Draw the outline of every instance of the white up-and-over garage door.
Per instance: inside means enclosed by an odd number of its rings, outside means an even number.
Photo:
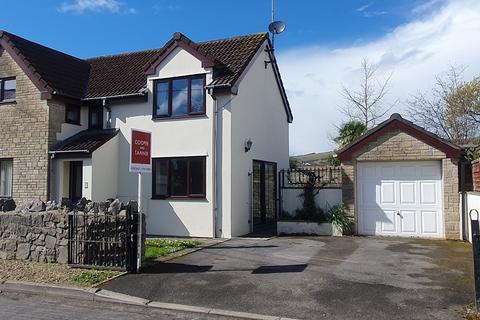
[[[405,236],[435,238],[442,238],[444,234],[443,226],[442,187],[442,172],[441,161],[405,161],[401,162],[359,162],[357,166],[357,197],[358,219],[358,233],[366,235],[399,236]]]

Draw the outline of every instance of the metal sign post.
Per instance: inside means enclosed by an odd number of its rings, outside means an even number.
[[[131,129],[130,160],[129,171],[138,173],[138,193],[137,195],[139,220],[138,233],[138,239],[137,270],[135,271],[139,272],[141,267],[143,239],[143,216],[142,185],[142,173],[150,173],[152,169],[151,150],[151,134],[152,133],[135,129]]]
[[[475,302],[476,310],[478,313],[480,306],[480,247],[479,222],[479,212],[475,209],[473,209],[469,212],[471,224],[472,242],[473,257],[474,273],[475,295]],[[476,214],[476,219],[473,219],[472,213]]]

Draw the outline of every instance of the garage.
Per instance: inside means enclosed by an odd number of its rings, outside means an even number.
[[[338,157],[342,162],[342,198],[347,214],[352,218],[355,234],[364,235],[428,238],[437,239],[461,239],[461,229],[462,221],[460,211],[459,176],[458,166],[461,154],[461,148],[447,141],[403,118],[398,114],[393,114],[390,118],[371,129],[355,141],[338,152]]]
[[[417,161],[407,162],[371,162],[359,163],[357,167],[358,221],[358,233],[366,235],[399,236],[409,236],[433,238],[443,238],[443,214],[441,190],[442,180],[440,161]]]

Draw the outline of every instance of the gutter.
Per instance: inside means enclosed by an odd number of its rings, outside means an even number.
[[[145,96],[145,93],[143,92],[138,92],[140,93],[127,94],[111,96],[107,96],[91,98],[85,98],[81,100],[84,101],[89,101],[97,100],[116,99],[120,98],[137,97],[141,97]]]
[[[83,153],[87,154],[91,152],[88,150],[65,150],[63,151],[50,151],[47,153],[51,154],[51,159],[54,159],[56,154],[61,154],[78,153]]]

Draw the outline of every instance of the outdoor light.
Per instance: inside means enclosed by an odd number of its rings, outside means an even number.
[[[245,141],[245,152],[251,151],[250,150],[253,144],[252,140],[249,137],[249,139]]]

